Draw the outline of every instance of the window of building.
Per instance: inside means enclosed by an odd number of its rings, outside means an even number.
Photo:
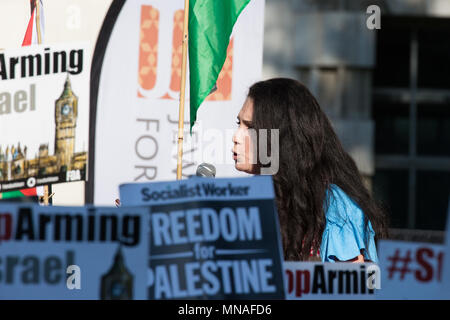
[[[389,209],[392,228],[436,230],[445,230],[450,191],[450,29],[450,19],[436,18],[416,18],[382,17],[382,29],[377,31],[376,54],[376,62],[373,77],[373,93],[372,114],[375,124],[375,173],[373,181],[375,196],[386,204]]]

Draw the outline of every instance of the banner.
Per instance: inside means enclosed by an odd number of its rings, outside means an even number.
[[[376,291],[376,299],[401,300],[417,299],[430,300],[444,299],[440,292],[442,284],[442,279],[444,255],[444,246],[437,244],[397,241],[379,240],[378,245],[379,258],[380,264],[382,289]]]
[[[25,189],[48,184],[85,180],[87,165],[89,136],[88,132],[89,118],[89,84],[90,54],[86,43],[36,46],[0,51],[0,192],[4,192]]]
[[[447,217],[446,230],[446,234],[444,252],[443,277],[441,291],[442,300],[443,299],[450,299],[450,196],[449,194],[448,204]]]
[[[177,143],[181,70],[184,1],[135,0],[131,1],[115,0],[111,6],[100,33],[93,60],[91,79],[91,136],[95,138],[95,144],[91,145],[89,161],[90,176],[87,185],[86,200],[98,204],[111,204],[117,197],[117,187],[122,183],[173,180],[176,176]],[[245,175],[235,170],[232,155],[232,136],[236,127],[236,117],[245,100],[250,85],[260,79],[262,67],[264,0],[250,1],[235,25],[228,50],[227,58],[217,83],[217,90],[208,97],[199,110],[197,123],[194,127],[192,137],[189,133],[189,95],[186,96],[183,170],[184,177],[195,173],[197,165],[203,162],[214,163],[219,177]],[[189,94],[189,82],[185,91]]]
[[[333,300],[366,300],[375,298],[375,291],[381,289],[380,269],[376,264],[370,263],[333,263],[311,262],[296,262],[284,261],[284,267],[286,282],[286,299],[291,300],[316,300],[320,299]]]
[[[122,209],[101,207],[45,207],[34,205],[2,204],[0,208],[0,299],[146,299],[147,270],[144,257],[148,254],[148,208],[130,208]]]
[[[283,285],[281,245],[271,177],[267,176],[250,178],[220,179],[194,178],[183,181],[137,184],[125,184],[120,186],[120,195],[123,205],[151,205],[150,244],[148,292],[151,299],[284,299],[285,294]]]

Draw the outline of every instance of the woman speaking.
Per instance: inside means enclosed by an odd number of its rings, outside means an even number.
[[[252,174],[261,174],[262,169],[272,164],[263,165],[258,152],[253,152],[260,143],[253,133],[258,137],[261,129],[267,129],[269,138],[271,129],[278,129],[279,139],[278,148],[274,148],[267,142],[267,151],[279,149],[277,172],[273,172],[273,179],[282,237],[285,260],[313,260],[319,257],[324,261],[378,262],[375,239],[387,236],[387,218],[380,206],[376,203],[363,183],[354,161],[344,150],[326,115],[321,109],[317,101],[305,86],[293,79],[277,78],[255,83],[249,90],[248,96],[238,116],[238,128],[233,137],[233,154],[236,169]],[[278,155],[270,154],[271,159]]]

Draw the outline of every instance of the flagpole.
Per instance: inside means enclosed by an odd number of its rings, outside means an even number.
[[[49,202],[49,190],[48,185],[46,185],[42,188],[44,188],[43,200],[43,204],[46,206],[48,206]]]
[[[178,134],[178,145],[177,168],[177,180],[180,180],[182,177],[182,159],[183,155],[184,123],[184,114],[185,96],[186,74],[187,55],[188,43],[188,33],[189,11],[189,0],[185,0],[184,15],[183,37],[182,54],[181,79],[180,96],[179,111]]]
[[[42,43],[41,34],[40,16],[40,0],[35,0],[36,10],[37,14],[36,15],[36,24],[37,30],[38,44],[40,44]]]

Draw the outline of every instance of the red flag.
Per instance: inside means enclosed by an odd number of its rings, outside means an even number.
[[[26,46],[34,44],[38,44],[43,42],[44,32],[44,13],[42,0],[40,0],[37,4],[37,0],[30,0],[31,11],[31,15],[22,45],[22,46]]]

